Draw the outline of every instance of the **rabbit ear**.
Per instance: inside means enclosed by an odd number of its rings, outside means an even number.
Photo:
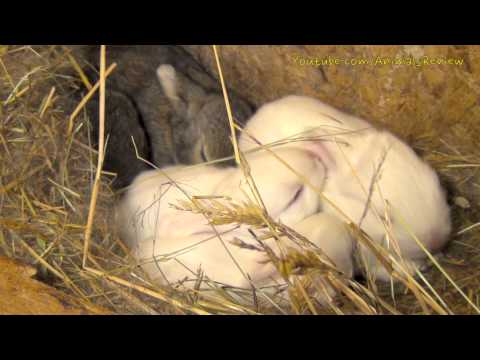
[[[168,64],[162,64],[157,70],[157,76],[160,83],[166,96],[170,101],[175,109],[178,113],[182,113],[187,111],[187,105],[184,100],[181,99],[178,94],[178,89],[179,85],[176,71],[174,67]]]
[[[316,140],[312,141],[306,142],[304,146],[306,150],[321,161],[327,169],[334,169],[336,165],[335,159],[331,153],[325,145],[321,140]]]
[[[219,81],[213,78],[204,70],[196,66],[189,66],[186,72],[187,76],[198,84],[202,84],[202,87],[206,90],[210,92],[217,92],[221,90]]]
[[[193,81],[183,74],[179,72],[177,72],[173,66],[168,64],[162,64],[157,70],[157,76],[165,94],[172,104],[176,112],[183,117],[188,117],[197,111],[204,102],[207,95],[203,89]]]

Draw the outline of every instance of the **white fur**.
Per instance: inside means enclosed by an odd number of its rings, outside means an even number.
[[[378,243],[386,245],[387,239],[385,222],[382,217],[392,221],[391,231],[387,231],[397,240],[403,257],[420,263],[426,256],[409,233],[413,232],[426,248],[433,252],[439,251],[446,243],[451,230],[450,211],[436,173],[424,162],[403,142],[388,132],[376,130],[364,120],[341,112],[315,99],[299,96],[289,96],[265,105],[250,119],[239,141],[242,151],[256,147],[256,143],[249,138],[248,133],[264,145],[288,138],[297,137],[301,132],[303,137],[320,136],[321,140],[290,143],[284,146],[310,149],[316,148],[327,168],[327,178],[323,194],[340,208],[341,213],[327,201],[323,203],[323,211],[330,213],[346,221],[360,222],[369,196],[372,180],[386,152],[386,156],[371,197],[369,210],[361,223],[362,229]],[[376,270],[380,279],[389,280],[388,275],[376,262],[372,254],[362,249],[368,261],[369,270]]]
[[[295,225],[293,229],[316,245],[333,263],[337,270],[341,271],[347,279],[353,278],[354,270],[353,252],[354,250],[354,241],[344,222],[340,221],[337,217],[329,214],[325,212],[321,212],[307,218]],[[314,278],[318,283],[315,288],[321,288],[320,284],[324,284],[324,288],[328,295],[323,292],[312,292],[317,300],[324,305],[328,305],[328,298],[334,298],[336,294],[335,289],[325,282],[323,276],[321,275]]]
[[[145,260],[150,261],[143,267],[154,280],[163,283],[175,283],[186,278],[192,279],[184,285],[193,286],[196,271],[200,268],[204,271],[207,278],[220,283],[242,288],[251,288],[250,281],[243,275],[248,273],[255,285],[262,286],[271,282],[277,273],[273,265],[260,263],[265,257],[265,253],[239,247],[231,242],[236,238],[241,239],[244,243],[255,246],[259,245],[244,226],[231,233],[232,225],[216,226],[217,230],[222,236],[225,245],[243,270],[243,274],[236,266],[224,246],[203,216],[175,209],[171,204],[178,204],[178,200],[186,199],[185,194],[158,171],[149,171],[138,176],[127,193],[118,206],[118,219],[124,238],[132,248],[135,256],[141,261]],[[288,206],[303,184],[299,178],[269,153],[256,153],[247,156],[251,173],[270,216],[288,225],[294,225],[319,211],[320,199],[316,192],[305,187],[294,203]],[[236,168],[219,168],[208,166],[191,168],[175,166],[163,170],[190,196],[228,196],[238,203],[245,201],[245,192],[253,200],[241,170]],[[323,180],[323,165],[311,153],[298,149],[279,149],[274,152],[283,160],[294,167],[302,175],[313,180],[314,185],[320,187]],[[193,245],[209,238],[211,239],[167,261],[161,261],[161,255],[170,254]],[[153,256],[157,257],[157,263],[152,261]]]
[[[320,212],[304,219],[292,227],[297,232],[312,242],[324,252],[336,266],[338,270],[342,272],[348,277],[353,277],[353,261],[352,254],[354,247],[351,235],[347,228],[346,224],[338,219],[337,217],[324,212]]]

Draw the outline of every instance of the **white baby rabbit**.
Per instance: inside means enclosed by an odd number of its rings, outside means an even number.
[[[266,285],[277,272],[271,263],[260,263],[267,256],[263,251],[253,250],[260,245],[245,226],[225,225],[214,227],[223,239],[223,243],[217,238],[215,230],[202,215],[180,210],[172,206],[188,196],[227,196],[237,203],[247,201],[245,194],[253,199],[240,168],[217,168],[213,166],[189,167],[176,166],[163,169],[168,178],[158,170],[146,171],[137,177],[117,208],[117,219],[124,239],[132,249],[133,253],[153,280],[162,283],[176,283],[185,279],[184,285],[194,287],[198,268],[201,268],[207,278],[215,282],[235,287],[251,289],[251,281],[258,286]],[[317,193],[303,184],[299,177],[268,153],[254,153],[246,156],[251,172],[268,213],[273,219],[289,226],[294,226],[308,217],[318,213],[320,205],[320,199]],[[275,150],[276,156],[295,167],[297,172],[312,180],[314,186],[321,187],[324,168],[316,155],[308,150],[284,148]],[[301,228],[302,232],[309,233],[311,225],[306,223]],[[334,252],[333,257],[344,262],[344,258]],[[235,243],[239,238],[246,247]],[[242,271],[236,266],[231,256],[235,259]],[[174,186],[169,178],[179,184]]]
[[[441,250],[447,242],[451,229],[450,211],[446,201],[446,196],[433,169],[419,158],[412,149],[392,134],[374,128],[364,120],[341,112],[315,99],[299,96],[289,96],[265,105],[250,119],[239,141],[239,146],[243,151],[256,147],[259,142],[264,145],[289,138],[306,138],[310,137],[310,141],[290,142],[283,146],[313,149],[321,156],[328,172],[323,194],[337,206],[335,207],[328,201],[323,202],[323,211],[359,225],[378,244],[393,246],[394,239],[398,244],[402,257],[420,266],[427,255],[411,235],[413,234],[430,252],[434,253]],[[378,264],[371,253],[361,248],[369,270],[375,270],[378,279],[389,280],[388,273]],[[251,139],[247,134],[252,135],[256,140]]]

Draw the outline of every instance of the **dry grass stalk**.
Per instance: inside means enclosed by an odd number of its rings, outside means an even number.
[[[200,309],[193,307],[186,306],[183,302],[178,301],[174,299],[170,296],[165,294],[163,296],[159,291],[154,291],[145,287],[133,284],[118,277],[109,275],[103,272],[89,267],[85,267],[85,271],[86,270],[100,277],[101,278],[105,278],[116,283],[121,285],[135,290],[150,296],[154,298],[165,302],[173,305],[179,308],[193,313],[199,315],[209,315],[209,313]]]
[[[89,245],[91,238],[93,222],[100,184],[104,157],[105,145],[105,106],[106,86],[105,82],[106,78],[106,45],[101,45],[100,64],[100,75],[99,86],[100,90],[99,129],[99,149],[97,169],[92,191],[90,207],[85,233],[85,239],[83,261],[83,266],[85,269],[87,262],[87,258],[89,249]]]
[[[231,131],[231,138],[233,145],[236,163],[240,166],[240,157],[235,128],[234,126],[234,122],[231,109],[229,100],[228,93],[225,83],[222,69],[219,56],[216,45],[212,45],[215,58],[219,75],[220,80],[225,101],[228,118]]]
[[[68,59],[79,76],[86,88],[90,91],[94,88],[93,87],[85,73],[82,68],[78,63],[74,56],[71,53],[68,48],[64,47],[63,47],[65,52],[66,52]]]

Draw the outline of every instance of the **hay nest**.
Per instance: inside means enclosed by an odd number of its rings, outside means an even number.
[[[83,264],[85,252],[85,235],[97,168],[97,152],[92,146],[89,119],[80,103],[80,93],[87,94],[92,86],[67,47],[56,45],[46,46],[0,46],[0,98],[2,102],[0,114],[0,253],[36,266],[39,279],[72,296],[87,308],[103,307],[119,314],[195,314],[318,313],[396,313],[411,314],[444,313],[466,314],[477,313],[479,305],[480,273],[480,243],[478,221],[479,210],[477,173],[480,155],[476,147],[461,140],[479,132],[473,120],[445,130],[445,136],[440,139],[431,131],[436,124],[426,119],[411,142],[438,171],[450,188],[455,232],[446,257],[416,282],[400,273],[401,283],[393,293],[390,287],[346,281],[317,256],[308,253],[292,253],[287,261],[279,261],[279,270],[287,273],[301,266],[308,268],[321,268],[332,273],[332,282],[343,291],[342,302],[325,309],[317,308],[304,291],[305,284],[296,284],[289,306],[258,303],[250,307],[237,304],[229,292],[216,288],[217,297],[213,298],[200,294],[152,285],[139,269],[118,237],[113,224],[113,208],[115,197],[109,186],[113,174],[103,173],[91,229],[87,262]],[[202,204],[202,211],[215,219],[216,211],[224,222],[225,213],[236,221],[249,221],[258,225],[258,211],[248,207],[221,207],[207,203]],[[275,223],[269,226],[295,240],[299,237]],[[400,128],[393,129],[402,136]],[[189,204],[184,203],[185,210],[189,210]],[[402,128],[411,130],[411,125]]]

